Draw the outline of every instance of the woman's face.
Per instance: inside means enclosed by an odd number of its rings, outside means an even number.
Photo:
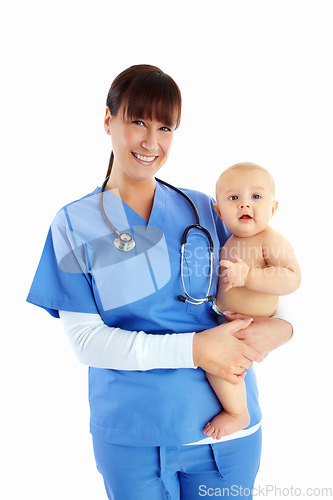
[[[111,136],[114,155],[114,161],[112,169],[117,172],[129,177],[133,180],[141,180],[152,178],[155,174],[164,164],[168,158],[172,142],[175,125],[169,126],[158,121],[137,117],[139,118],[128,120],[123,117],[123,109],[119,109],[117,115],[111,116],[109,108],[107,108],[104,123],[105,129]]]

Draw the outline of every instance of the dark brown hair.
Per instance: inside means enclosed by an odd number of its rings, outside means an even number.
[[[174,125],[178,128],[181,117],[181,94],[177,85],[171,77],[155,66],[147,65],[135,65],[130,67],[118,75],[113,82],[109,91],[106,103],[110,110],[111,115],[115,116],[123,105],[124,119],[129,120],[140,118],[145,119],[154,119],[168,126]],[[114,156],[112,151],[111,154],[107,175],[110,176]]]

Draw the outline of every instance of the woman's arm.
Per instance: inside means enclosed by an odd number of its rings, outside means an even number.
[[[147,334],[141,331],[129,331],[118,328],[107,326],[99,314],[80,313],[64,311],[59,311],[60,318],[68,338],[78,359],[82,364],[98,368],[105,368],[123,370],[148,370],[158,368],[194,368],[192,353],[193,333],[157,335]]]
[[[293,329],[291,324],[287,320],[273,317],[269,318],[261,317],[255,317],[250,326],[245,330],[241,330],[235,334],[236,338],[244,342],[249,346],[261,353],[264,356],[290,340],[293,333]],[[234,315],[225,314],[229,320],[236,317]]]
[[[236,320],[196,334],[192,333],[159,335],[113,328],[106,325],[98,314],[90,314],[59,311],[60,317],[70,342],[80,362],[86,365],[101,368],[107,368],[123,370],[146,370],[162,368],[194,368],[198,366],[214,374],[222,376],[231,382],[236,382],[243,373],[245,368],[251,368],[253,361],[262,361],[262,356],[252,348],[236,339],[233,334],[241,328],[245,328],[250,324],[250,320]]]
[[[223,323],[217,327],[195,334],[193,340],[193,357],[194,363],[202,368],[207,372],[223,378],[232,383],[238,382],[239,378],[245,376],[244,369],[248,369],[252,367],[253,361],[260,362],[264,359],[257,349],[246,342],[241,341],[252,322],[252,317],[245,319],[238,319],[232,320],[228,323]]]
[[[293,334],[294,326],[294,320],[290,313],[290,297],[286,297],[282,296],[279,300],[277,308],[274,315],[270,318],[262,317],[255,317],[254,320],[247,329],[239,332],[235,335],[237,338],[258,351],[264,356],[290,340]],[[246,318],[247,316],[241,314],[225,313],[225,315],[229,321],[237,319]]]

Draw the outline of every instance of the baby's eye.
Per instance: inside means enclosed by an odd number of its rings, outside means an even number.
[[[252,197],[255,199],[259,199],[262,197],[258,194],[254,194]]]
[[[228,199],[232,201],[239,199],[238,198],[238,196],[237,195],[233,195],[228,198]]]

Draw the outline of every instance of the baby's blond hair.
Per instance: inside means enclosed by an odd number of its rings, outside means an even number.
[[[223,178],[224,175],[230,172],[237,171],[242,171],[247,172],[253,170],[258,170],[266,174],[266,175],[269,180],[269,181],[272,191],[273,196],[275,196],[275,182],[273,177],[268,170],[259,165],[255,163],[249,162],[243,162],[235,164],[223,171],[217,180],[216,185],[216,191],[217,193],[218,189],[220,183]]]

